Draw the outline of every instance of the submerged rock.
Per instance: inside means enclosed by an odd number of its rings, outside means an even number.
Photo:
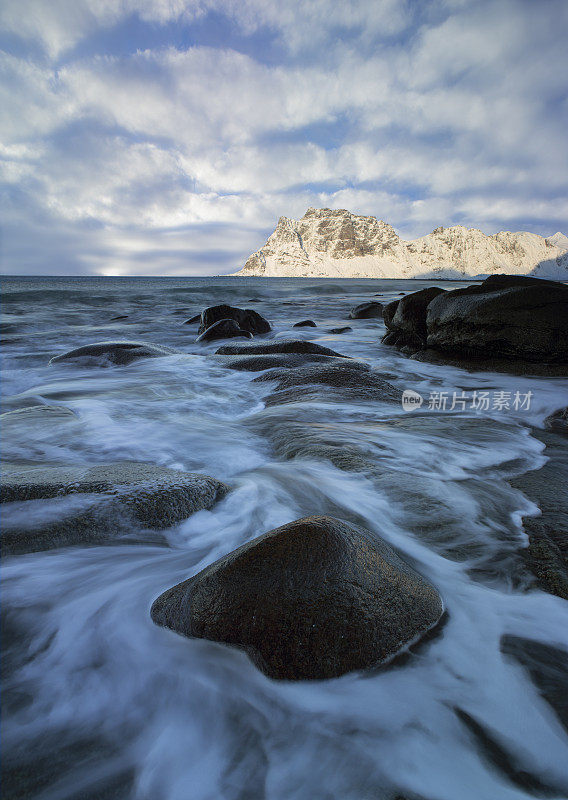
[[[249,345],[227,345],[223,346],[216,351],[216,355],[255,355],[279,353],[291,353],[304,354],[308,353],[332,356],[339,358],[348,358],[329,348],[323,346],[316,343],[302,340],[279,340],[262,343],[257,343]]]
[[[547,428],[556,432],[568,435],[568,407],[564,407],[554,412],[545,419],[544,423]]]
[[[113,531],[121,526],[122,518],[128,518],[147,528],[164,529],[180,522],[196,511],[209,508],[228,491],[228,486],[206,475],[175,470],[151,464],[135,462],[118,462],[98,465],[39,466],[3,464],[0,484],[0,502],[25,504],[16,510],[15,517],[24,516],[29,503],[78,495],[87,496],[84,503],[69,505],[64,519],[55,517],[46,525],[35,525],[28,529],[20,524],[10,525],[10,510],[4,510],[5,528],[2,535],[2,549],[4,553],[42,550],[69,544],[90,542],[110,537]],[[37,504],[29,507],[30,514],[38,509]]]
[[[201,314],[201,321],[199,331],[200,335],[215,323],[221,320],[232,319],[238,324],[238,327],[254,335],[268,333],[271,329],[270,323],[255,310],[247,309],[245,310],[227,305],[218,305],[205,309]]]
[[[75,360],[82,360],[100,365],[107,363],[119,365],[126,365],[137,359],[160,357],[181,353],[180,351],[167,347],[143,342],[121,341],[104,341],[79,347],[54,357],[49,361],[49,365],[61,362]]]
[[[225,556],[193,577],[164,592],[152,605],[151,615],[154,622],[184,635],[233,645],[246,651],[257,666],[271,678],[293,680],[334,678],[351,671],[369,668],[390,660],[403,648],[419,638],[439,621],[444,609],[440,596],[434,587],[407,564],[381,539],[365,529],[349,525],[332,517],[316,516],[298,520],[266,533]]]
[[[275,390],[264,399],[266,405],[316,400],[322,402],[382,401],[401,402],[402,392],[378,373],[371,370],[366,363],[348,359],[284,370],[278,369],[271,370],[255,378],[253,382],[268,381],[278,381]]]
[[[252,338],[252,334],[246,330],[240,328],[238,324],[232,319],[227,318],[219,320],[206,329],[197,337],[196,342],[202,342],[228,338]]]
[[[303,327],[317,327],[316,323],[311,320],[305,320],[294,324],[293,326],[294,328]]]
[[[329,329],[329,331],[328,332],[332,334],[340,334],[352,331],[352,328],[349,326],[342,326],[344,327],[340,327]]]
[[[245,355],[215,355],[215,357],[222,365],[232,369],[244,371],[261,371],[274,368],[286,368],[288,369],[303,366],[310,363],[335,362],[334,358],[329,356],[316,354],[306,353],[302,354],[296,353],[271,353],[273,354]]]
[[[358,319],[381,318],[383,314],[383,304],[375,301],[369,301],[358,305],[352,309],[349,315],[349,319]]]

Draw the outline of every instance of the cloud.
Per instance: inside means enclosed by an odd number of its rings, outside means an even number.
[[[206,271],[231,271],[261,244],[281,214],[300,217],[308,206],[328,205],[381,216],[408,237],[426,234],[432,227],[460,222],[491,231],[514,225],[549,234],[564,225],[568,176],[564,156],[568,109],[566,86],[568,61],[562,29],[568,21],[568,6],[555,0],[536,4],[523,0],[482,0],[475,4],[437,0],[426,3],[308,0],[301,4],[269,0],[134,0],[79,2],[4,2],[0,19],[26,46],[0,55],[0,69],[3,79],[0,167],[9,213],[3,271],[14,271],[21,235],[26,256],[19,261],[38,271],[52,269],[60,231],[61,261],[79,271],[152,269],[174,272],[201,264]],[[147,25],[148,36],[174,22],[185,39],[136,51],[127,41],[121,55],[105,51],[105,36],[133,16]],[[215,14],[239,31],[239,49],[223,43],[211,44]],[[81,42],[98,32],[99,53],[81,52]],[[276,59],[257,57],[258,42],[278,49]],[[205,245],[219,267],[206,260]],[[200,245],[182,245],[184,235]]]

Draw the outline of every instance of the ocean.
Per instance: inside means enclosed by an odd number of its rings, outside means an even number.
[[[383,319],[347,320],[350,308],[371,298],[385,303],[432,281],[228,278],[3,278],[2,283],[2,412],[45,404],[71,410],[73,415],[2,420],[2,460],[30,464],[95,464],[131,460],[207,474],[228,484],[232,490],[217,504],[160,533],[88,547],[78,546],[4,557],[2,567],[4,723],[2,733],[5,798],[43,800],[395,800],[526,800],[535,796],[568,797],[568,733],[523,666],[502,645],[516,637],[568,650],[566,601],[537,589],[519,553],[527,545],[521,514],[538,514],[538,508],[507,480],[545,463],[544,446],[531,432],[566,401],[567,380],[477,372],[412,360],[382,343]],[[326,514],[363,525],[389,543],[439,589],[447,612],[443,626],[398,664],[327,681],[281,682],[266,678],[241,651],[218,644],[184,638],[151,623],[149,608],[159,594],[242,544],[279,525],[313,514]],[[257,310],[271,322],[274,331],[261,339],[305,339],[366,361],[398,387],[421,395],[421,406],[320,397],[280,406],[263,403],[273,384],[253,382],[256,373],[230,369],[213,356],[223,342],[196,343],[197,329],[183,321],[219,302]],[[178,349],[180,354],[106,367],[67,362],[48,365],[50,358],[78,346],[107,339],[145,341]],[[345,471],[314,452],[285,452],[289,443],[303,437],[355,449],[374,465],[370,470]],[[34,501],[26,514],[44,518],[43,501]],[[472,402],[474,391],[490,399],[487,407]],[[340,335],[327,332],[342,325],[353,329]],[[307,318],[318,327],[292,328]],[[6,507],[5,519],[23,509]],[[466,284],[438,282],[445,289]]]

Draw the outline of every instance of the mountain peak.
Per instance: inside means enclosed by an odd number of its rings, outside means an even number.
[[[319,277],[424,278],[465,278],[496,273],[517,274],[531,274],[568,281],[568,238],[559,232],[547,239],[527,232],[502,232],[489,236],[478,229],[456,225],[449,227],[439,226],[426,236],[410,241],[402,240],[391,225],[373,216],[358,215],[347,210],[309,207],[299,220],[281,216],[276,228],[262,248],[251,255],[238,275]]]

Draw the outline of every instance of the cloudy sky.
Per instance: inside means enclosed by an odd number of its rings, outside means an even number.
[[[426,234],[437,226],[459,223],[486,231],[529,230],[545,235],[568,229],[568,2],[559,0],[2,0],[0,7],[0,189],[3,209],[1,269],[8,274],[182,275],[231,273],[264,243],[280,215],[301,217],[308,206],[342,208],[383,218],[407,239]]]

